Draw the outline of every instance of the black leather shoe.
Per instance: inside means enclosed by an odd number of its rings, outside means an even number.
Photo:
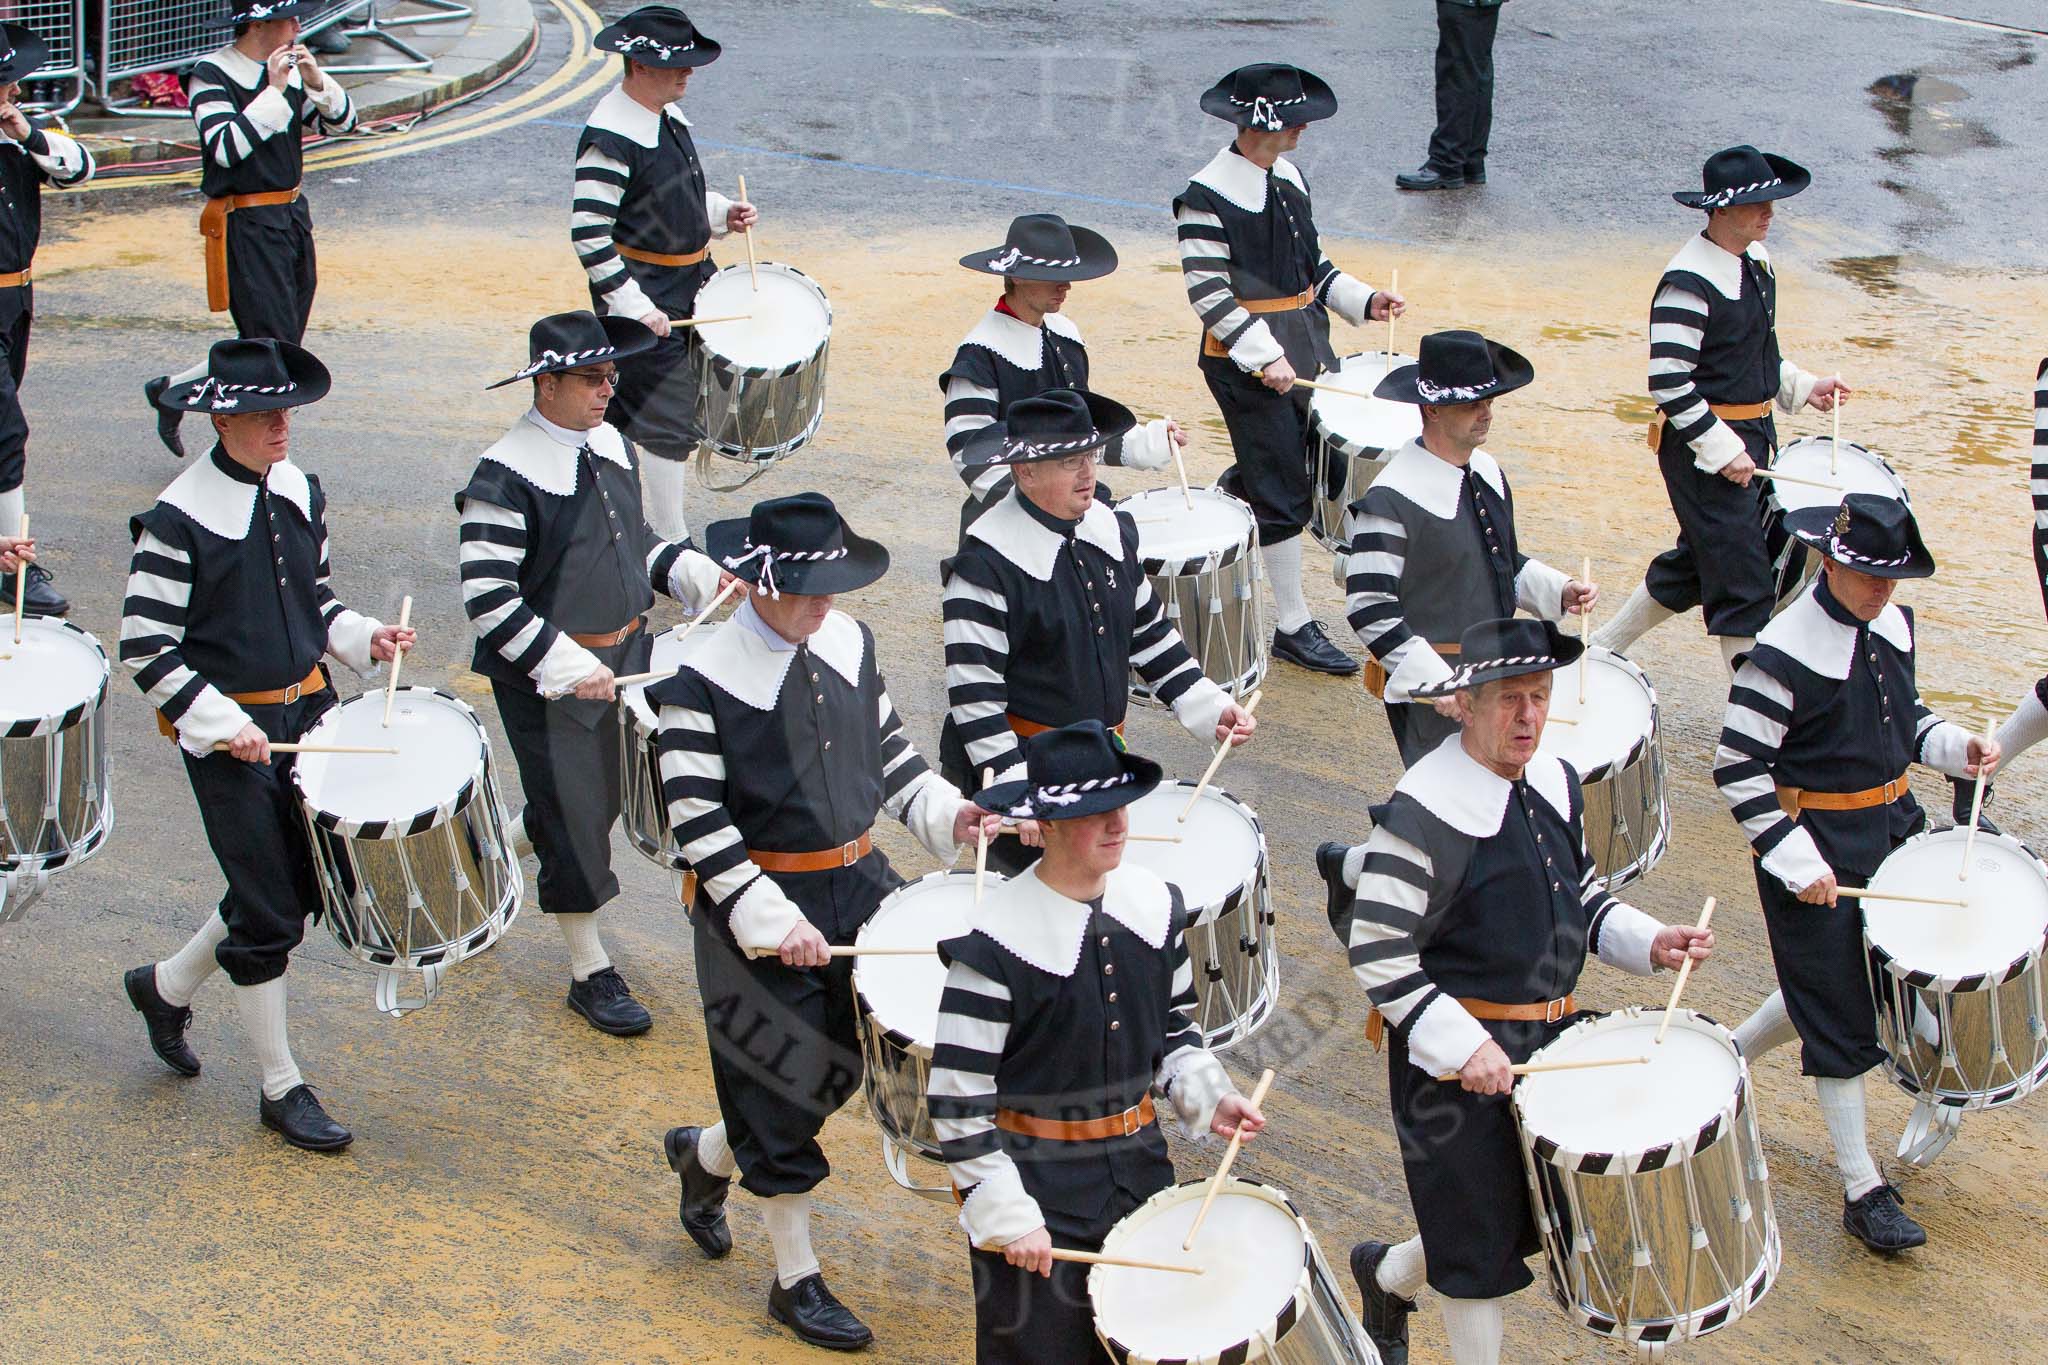
[[[1924,1228],[1902,1210],[1897,1190],[1889,1185],[1880,1185],[1855,1201],[1846,1200],[1842,1221],[1845,1229],[1873,1251],[1888,1255],[1923,1246],[1927,1240]]]
[[[1350,1267],[1364,1304],[1362,1322],[1369,1339],[1377,1349],[1384,1365],[1407,1365],[1409,1354],[1408,1316],[1416,1310],[1416,1302],[1383,1289],[1377,1281],[1377,1271],[1390,1249],[1389,1243],[1368,1241],[1353,1246],[1350,1255]]]
[[[732,1178],[715,1176],[703,1167],[697,1156],[702,1129],[696,1125],[670,1129],[663,1140],[667,1164],[681,1179],[680,1219],[685,1230],[708,1258],[718,1259],[729,1255],[732,1245],[724,1208]]]
[[[1952,819],[1957,827],[1967,828],[1970,821],[1977,783],[1976,779],[1951,779],[1952,793]],[[1977,813],[1978,827],[1988,833],[2002,833],[1990,820],[1988,812],[1995,795],[1995,784],[1987,784]]]
[[[651,1026],[651,1015],[633,996],[615,968],[607,967],[584,980],[572,983],[567,999],[569,1006],[600,1031],[616,1036],[631,1036],[646,1032]]]
[[[177,457],[184,458],[186,454],[180,434],[181,413],[164,409],[158,406],[157,400],[168,385],[169,376],[159,376],[145,382],[144,389],[146,398],[157,414],[157,433],[162,444]]]
[[[25,575],[25,584],[20,588],[23,613],[28,616],[63,616],[69,612],[70,603],[51,586],[52,574],[40,565],[32,563],[25,566],[20,572]],[[0,606],[10,613],[14,609],[17,591],[17,574],[0,575]]]
[[[770,1313],[808,1344],[834,1350],[851,1351],[863,1349],[873,1342],[872,1331],[831,1294],[819,1273],[812,1273],[787,1290],[777,1280],[770,1285],[769,1305]]]
[[[1473,186],[1486,184],[1486,175],[1484,162],[1466,164],[1463,174],[1465,184]]]
[[[1462,173],[1445,172],[1426,164],[1415,171],[1397,175],[1395,183],[1399,189],[1413,191],[1447,190],[1464,187],[1467,182]]]
[[[143,1015],[152,1049],[166,1065],[183,1076],[191,1077],[200,1074],[202,1064],[185,1039],[185,1032],[193,1016],[190,1007],[174,1006],[161,997],[155,983],[155,963],[127,970],[123,978],[124,989],[134,1009]]]
[[[1339,841],[1324,841],[1315,850],[1315,866],[1326,886],[1326,913],[1333,930],[1348,947],[1348,916],[1356,894],[1343,880],[1343,864],[1350,847]]]
[[[1276,657],[1314,671],[1337,676],[1350,676],[1358,673],[1362,667],[1357,660],[1331,642],[1318,622],[1312,620],[1290,634],[1276,630],[1272,644],[1272,653]]]
[[[301,1083],[276,1100],[261,1095],[260,1114],[262,1123],[280,1134],[288,1144],[305,1150],[329,1152],[342,1150],[352,1142],[353,1134],[328,1115],[308,1085]]]

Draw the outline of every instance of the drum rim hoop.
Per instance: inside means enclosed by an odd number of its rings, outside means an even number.
[[[451,821],[457,813],[469,807],[493,765],[489,736],[474,708],[450,691],[427,685],[405,685],[395,690],[397,694],[430,695],[450,704],[474,726],[479,742],[478,764],[453,795],[445,801],[405,816],[364,820],[341,817],[318,807],[305,789],[304,765],[293,764],[292,785],[302,810],[321,829],[345,839],[361,839],[376,842],[393,841],[429,832]],[[339,703],[324,714],[307,733],[311,734],[342,708],[369,698],[374,703],[380,694],[366,691]]]
[[[930,883],[965,881],[971,883],[976,874],[971,869],[939,868],[907,881],[889,893],[856,932],[853,944],[858,945],[879,916],[883,906],[912,890]],[[855,955],[850,978],[857,1002],[856,1023],[862,1023],[876,1016],[862,983],[863,958]],[[923,1044],[889,1025],[878,1021],[874,1025],[887,1037],[908,1052],[928,1060],[933,1056],[933,1044]],[[992,885],[999,885],[1008,879],[1002,873],[991,872]]]
[[[768,269],[793,277],[812,291],[824,308],[824,332],[816,347],[801,360],[781,366],[766,367],[742,365],[701,344],[693,348],[702,355],[716,358],[722,372],[746,378],[777,378],[791,376],[820,365],[829,346],[834,322],[834,314],[830,297],[818,282],[797,268],[786,263],[763,260],[754,267],[743,267],[737,264],[722,267],[711,274],[700,291],[721,276],[744,269]]]
[[[2014,980],[2031,965],[2038,965],[2048,958],[2048,936],[2030,945],[2027,952],[1997,968],[1949,976],[1910,969],[1894,954],[1872,938],[1866,916],[1860,930],[1867,955],[1889,975],[1907,985],[1940,990],[1950,994],[1978,993]],[[2048,865],[2023,841],[2008,834],[1979,830],[1979,840],[2007,847],[2029,862],[2044,884],[2048,884]],[[1958,827],[1924,830],[1904,840],[1887,855],[1886,861],[1921,843],[1948,842]],[[1883,871],[1882,862],[1873,877],[1873,881]],[[1973,981],[1980,983],[1965,987],[1959,983]]]
[[[1553,1294],[1575,1322],[1604,1337],[1636,1343],[1645,1340],[1661,1343],[1698,1339],[1735,1323],[1758,1305],[1782,1274],[1782,1238],[1767,1235],[1764,1254],[1756,1274],[1745,1280],[1738,1293],[1718,1299],[1705,1307],[1679,1316],[1632,1323],[1623,1322],[1608,1314],[1597,1313],[1557,1292],[1553,1283]],[[1718,1312],[1724,1315],[1709,1328],[1697,1325]]]
[[[98,685],[91,695],[59,713],[0,726],[0,738],[9,739],[39,738],[72,728],[103,706],[112,677],[112,665],[103,644],[91,633],[66,617],[24,617],[24,628],[47,629],[57,628],[77,636],[90,646],[100,659],[101,673]]]

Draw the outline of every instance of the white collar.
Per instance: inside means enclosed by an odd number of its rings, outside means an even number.
[[[267,81],[266,65],[248,56],[231,43],[213,53],[208,60],[226,76],[239,86],[255,86],[259,88]],[[295,65],[288,76],[288,83],[298,79],[297,69]]]
[[[1035,327],[1008,313],[991,309],[964,338],[963,344],[979,346],[994,353],[1019,370],[1037,373],[1043,366],[1044,339],[1040,327]],[[1077,325],[1060,313],[1051,313],[1044,316],[1042,327],[1077,343],[1082,340]]]
[[[660,117],[626,93],[622,84],[612,88],[593,109],[586,122],[589,127],[613,133],[644,147],[653,148],[658,144],[660,133]],[[666,104],[661,112],[687,128],[692,126],[677,102]]]
[[[1679,271],[1693,274],[1707,281],[1724,297],[1732,301],[1740,300],[1744,275],[1738,256],[1725,250],[1700,233],[1693,236],[1683,245],[1666,266],[1666,273]],[[1760,242],[1749,245],[1747,254],[1762,265],[1766,272],[1771,271],[1767,248]]]
[[[1395,789],[1412,797],[1436,817],[1467,836],[1486,838],[1500,831],[1512,785],[1473,758],[1464,748],[1460,734],[1453,734],[1408,770]],[[1569,821],[1569,785],[1561,759],[1539,750],[1525,770],[1525,780],[1561,817]]]
[[[1261,212],[1265,209],[1267,177],[1256,164],[1236,151],[1233,146],[1226,146],[1205,166],[1192,177],[1193,183],[1202,185],[1248,212]],[[1271,172],[1286,179],[1305,192],[1305,186],[1298,169],[1283,156],[1276,160]]]
[[[1014,488],[1004,499],[974,522],[968,532],[969,538],[983,541],[1024,572],[1041,581],[1050,581],[1063,537],[1040,521],[1022,505],[1022,493]],[[1093,502],[1076,529],[1076,538],[1094,545],[1118,562],[1124,554],[1121,532],[1115,511],[1100,500]]]
[[[1090,915],[1090,906],[1059,894],[1043,883],[1035,866],[991,890],[971,919],[971,926],[1032,967],[1060,978],[1071,977],[1077,966]],[[1128,863],[1109,873],[1103,898],[1103,913],[1117,920],[1153,949],[1164,948],[1171,919],[1172,896],[1165,882],[1148,870]]]
[[[219,468],[210,452],[186,469],[159,496],[159,500],[178,509],[212,534],[234,542],[245,538],[251,528],[258,484],[235,479]],[[265,480],[270,492],[291,502],[310,526],[311,522],[309,484],[305,473],[288,459],[270,467]]]
[[[719,627],[695,632],[685,644],[677,661],[740,702],[764,712],[773,710],[798,649],[763,623],[746,601],[728,622]],[[864,633],[855,619],[835,609],[805,643],[814,656],[823,660],[850,685],[858,688],[865,649]]]
[[[606,422],[586,431],[575,431],[556,425],[531,408],[501,439],[483,453],[482,458],[503,465],[543,492],[564,497],[575,494],[580,476],[579,451],[586,443],[595,454],[627,470],[633,469],[620,434]]]
[[[1817,577],[1814,583],[1764,628],[1757,641],[1790,657],[1814,673],[1840,682],[1849,676],[1855,644],[1856,628],[1832,617],[1816,596],[1821,580]],[[1901,651],[1908,652],[1914,647],[1910,622],[1897,604],[1891,602],[1868,628]]]
[[[1373,485],[1388,488],[1439,519],[1448,520],[1455,518],[1464,483],[1463,470],[1428,451],[1417,438],[1397,450]],[[1469,465],[1499,496],[1506,498],[1505,477],[1494,459],[1481,448],[1472,454]]]

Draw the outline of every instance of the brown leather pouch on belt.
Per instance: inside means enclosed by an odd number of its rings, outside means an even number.
[[[225,238],[229,201],[226,196],[207,200],[200,216],[199,230],[202,235],[208,309],[214,312],[226,311],[230,304]]]
[[[1364,663],[1362,678],[1365,687],[1373,697],[1384,700],[1385,688],[1391,676],[1375,657],[1368,656]],[[1458,656],[1462,647],[1458,644],[1435,644],[1430,646],[1443,658],[1450,659]]]

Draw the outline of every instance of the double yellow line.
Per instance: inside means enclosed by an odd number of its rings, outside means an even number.
[[[603,21],[583,0],[548,0],[568,24],[570,52],[563,65],[529,89],[486,109],[430,122],[427,132],[401,134],[369,141],[346,140],[309,152],[304,163],[306,171],[329,169],[415,154],[484,136],[592,99],[612,79],[613,69],[606,55],[593,50],[589,43]],[[197,184],[200,174],[195,170],[97,179],[80,189],[126,189]]]

